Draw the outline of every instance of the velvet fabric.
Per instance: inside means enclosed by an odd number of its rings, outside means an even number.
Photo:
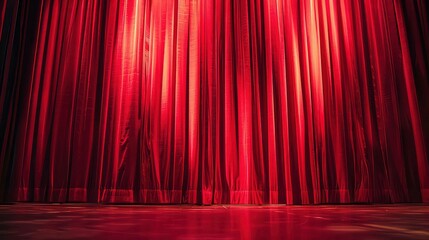
[[[429,86],[428,73],[429,39],[428,4],[425,0],[111,0],[4,0],[1,5],[0,92],[0,201],[11,201],[142,203],[254,204],[269,203],[301,204],[371,202],[429,202]]]

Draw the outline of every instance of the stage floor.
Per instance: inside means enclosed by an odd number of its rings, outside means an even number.
[[[297,206],[271,205],[264,206],[232,205],[202,206],[114,205],[68,204],[22,204],[0,205],[0,239],[155,239],[319,239],[429,239],[429,206],[425,205],[347,205]]]

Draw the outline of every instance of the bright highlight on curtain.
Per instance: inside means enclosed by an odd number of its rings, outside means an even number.
[[[428,3],[424,0],[264,0],[175,0],[167,1],[145,0],[63,0],[5,0],[1,7],[0,92],[0,201],[176,203],[280,203],[429,202],[429,58]]]

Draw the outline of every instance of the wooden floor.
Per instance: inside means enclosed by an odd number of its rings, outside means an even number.
[[[429,206],[425,205],[347,205],[297,206],[271,205],[263,206],[231,205],[203,206],[103,205],[79,204],[20,204],[0,205],[0,239],[155,239],[313,239],[317,240],[334,239],[429,239]]]

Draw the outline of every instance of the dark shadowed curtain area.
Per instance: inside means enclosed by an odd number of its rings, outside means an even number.
[[[112,0],[3,0],[1,4],[0,93],[0,201],[171,203],[230,204],[279,203],[295,204],[369,202],[429,202],[429,39],[428,2],[424,0]]]

